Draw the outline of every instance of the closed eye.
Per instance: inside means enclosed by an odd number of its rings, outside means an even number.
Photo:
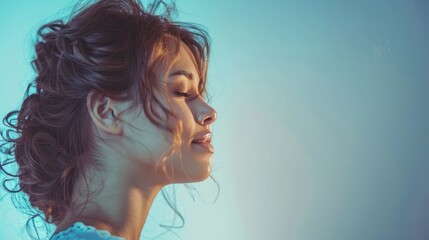
[[[186,97],[184,98],[190,97],[190,94],[183,92],[176,92],[178,91],[175,92],[177,96],[182,97]],[[193,97],[187,100],[188,101],[192,101],[196,99],[200,96],[202,95],[198,94]]]
[[[175,92],[178,96],[187,97],[190,95],[188,93],[180,92]]]

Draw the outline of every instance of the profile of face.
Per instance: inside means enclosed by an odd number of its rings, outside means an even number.
[[[155,68],[157,79],[165,85],[166,92],[159,92],[164,104],[170,103],[171,109],[176,115],[182,124],[182,131],[180,137],[182,142],[174,153],[166,158],[163,158],[172,145],[170,133],[152,124],[141,108],[128,110],[120,113],[120,119],[127,123],[120,126],[121,132],[120,143],[120,149],[131,174],[137,176],[151,173],[146,178],[165,184],[203,181],[210,175],[211,167],[211,158],[213,154],[213,149],[210,144],[203,144],[193,143],[194,140],[206,137],[212,138],[206,133],[211,133],[210,127],[217,117],[217,113],[198,92],[199,77],[194,58],[189,48],[182,43],[177,57],[170,66],[163,65]],[[178,122],[171,122],[172,125]]]

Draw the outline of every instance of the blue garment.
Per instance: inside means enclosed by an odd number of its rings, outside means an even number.
[[[76,222],[70,227],[60,232],[59,232],[51,237],[50,240],[70,240],[74,239],[78,240],[125,240],[125,238],[120,237],[112,235],[111,235],[109,231],[105,230],[100,230],[92,226],[85,225],[84,223],[80,222]]]

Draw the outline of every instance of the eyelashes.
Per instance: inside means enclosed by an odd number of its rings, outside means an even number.
[[[177,96],[185,97],[189,97],[189,94],[188,93],[180,92],[176,92],[178,91],[175,92]]]
[[[190,94],[184,92],[180,92],[176,91],[175,94],[180,97],[184,97],[187,98],[191,96]],[[200,94],[196,94],[196,95],[188,100],[189,101],[191,101],[199,97],[200,96],[201,96]]]

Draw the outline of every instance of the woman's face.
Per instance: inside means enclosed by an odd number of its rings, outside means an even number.
[[[161,161],[162,157],[172,146],[170,133],[157,127],[151,123],[142,110],[140,111],[134,110],[124,114],[125,120],[132,126],[124,125],[124,134],[128,136],[130,140],[127,152],[131,160],[137,164],[136,171],[141,167],[153,170],[156,164],[159,163],[159,169],[155,172],[156,176],[151,176],[163,181],[167,179],[162,170],[163,168],[173,179],[166,181],[169,183],[192,182],[203,181],[210,175],[211,167],[210,160],[213,154],[210,143],[202,144],[191,143],[192,141],[202,137],[207,133],[211,132],[210,127],[217,117],[216,111],[210,106],[206,102],[199,94],[198,89],[198,84],[200,80],[193,56],[188,47],[182,43],[180,49],[178,59],[175,60],[169,71],[166,66],[161,66],[155,69],[157,77],[166,87],[166,92],[158,92],[164,104],[168,107],[167,98],[171,105],[171,109],[176,115],[183,125],[183,130],[181,134],[182,143],[174,154],[167,158]],[[176,124],[171,121],[170,124]]]

